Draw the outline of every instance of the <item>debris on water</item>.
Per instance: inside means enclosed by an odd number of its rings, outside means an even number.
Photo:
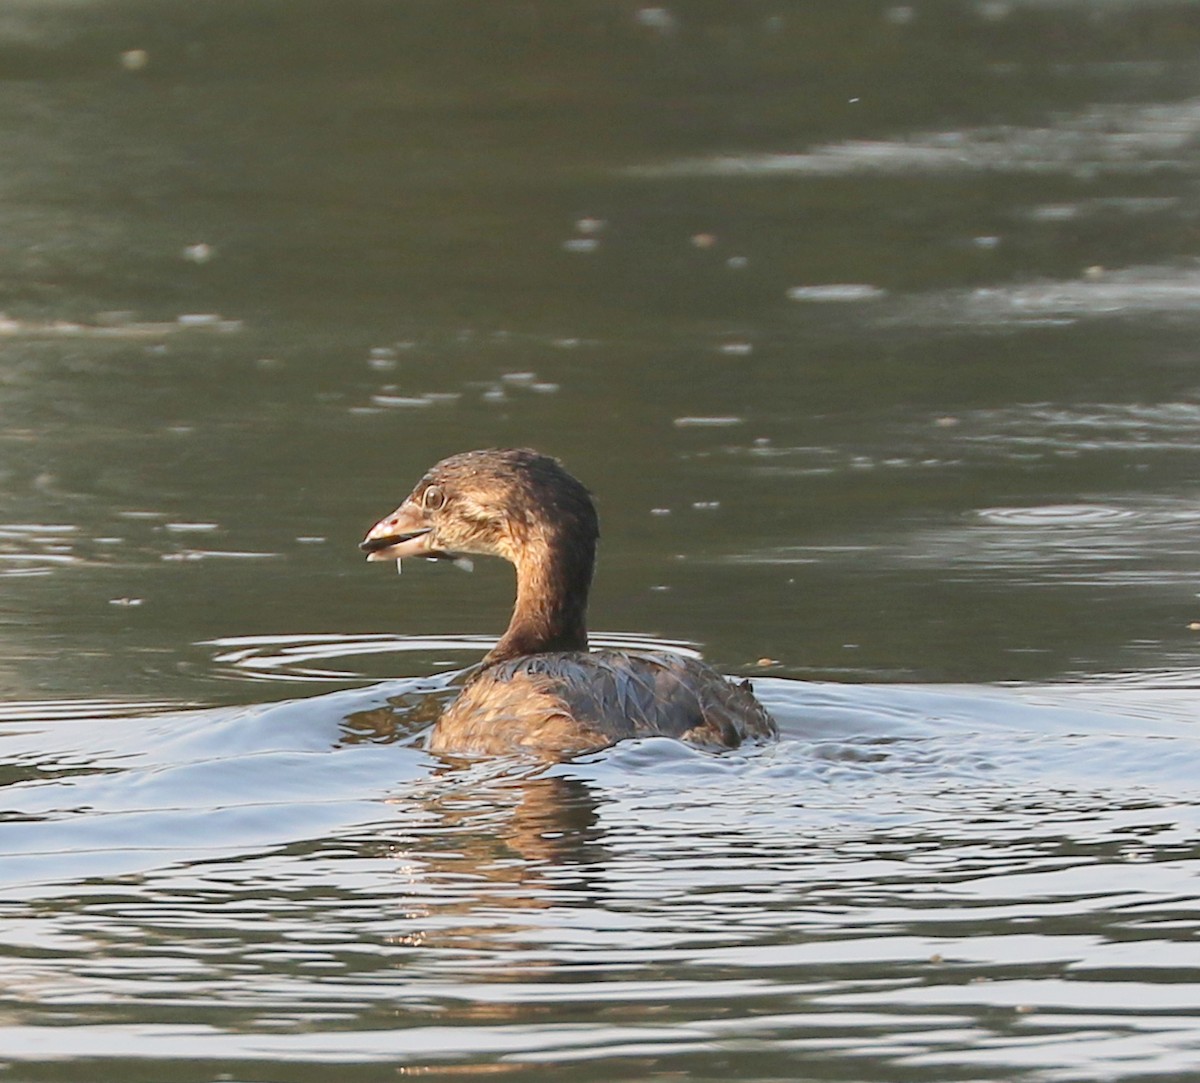
[[[691,243],[696,249],[706,250],[715,247],[717,243],[717,238],[714,234],[702,232],[695,234],[691,237]]]
[[[745,419],[740,417],[732,416],[690,416],[680,417],[673,420],[673,425],[678,428],[699,427],[730,427],[743,424]]]
[[[983,235],[972,238],[972,243],[978,248],[988,250],[997,248],[1001,242],[1001,238],[993,235]]]
[[[763,668],[772,667],[780,665],[779,660],[768,657],[763,657],[758,659],[755,665]]]
[[[731,356],[747,356],[753,353],[753,345],[748,342],[737,341],[739,342],[729,342],[721,344],[718,348],[720,353]]]
[[[954,427],[960,424],[960,418],[948,415],[936,418],[933,423],[935,427],[944,428]]]
[[[137,72],[145,69],[148,63],[148,52],[143,49],[131,49],[122,52],[119,58],[121,67],[128,72]]]
[[[650,509],[650,514],[654,516],[667,516],[671,514],[671,509],[666,507],[655,507]]]
[[[698,510],[717,510],[720,506],[720,501],[714,500],[710,501],[696,501],[692,502],[692,508]]]
[[[204,522],[169,522],[164,525],[164,529],[172,533],[199,533],[217,531],[219,527],[218,523]]]
[[[382,394],[371,395],[372,404],[385,407],[410,408],[426,407],[432,404],[428,397],[418,397]]]
[[[787,297],[792,300],[814,302],[851,302],[880,299],[885,296],[887,291],[875,285],[862,283],[835,283],[828,284],[794,287],[787,291]]]
[[[659,6],[639,8],[633,16],[637,24],[665,35],[674,32],[677,26],[676,16],[668,8]]]
[[[323,536],[297,536],[295,540],[297,543],[314,545],[315,544],[326,544],[327,538]]]
[[[241,320],[227,319],[215,313],[185,313],[179,315],[176,320],[177,327],[192,329],[210,329],[225,332],[239,331],[243,327]]]
[[[987,1],[976,6],[976,14],[985,21],[994,22],[1003,21],[1011,16],[1013,11],[1012,4],[1005,0],[985,0]]]
[[[514,385],[531,385],[537,380],[537,373],[530,371],[517,371],[502,374],[500,378],[503,382]]]
[[[597,234],[605,228],[606,222],[602,219],[590,216],[584,216],[577,220],[575,224],[575,228],[579,233],[587,235]]]
[[[118,607],[129,608],[139,606],[143,604],[143,599],[131,597],[120,597],[109,599],[109,604]]]
[[[733,256],[726,260],[726,266],[731,269],[736,270],[741,270],[746,268],[749,264],[748,258],[744,256]]]
[[[595,251],[599,245],[599,241],[593,237],[578,237],[571,238],[563,242],[562,246],[564,250],[577,253],[589,253]]]
[[[273,552],[208,550],[186,549],[178,552],[162,554],[161,560],[167,562],[191,562],[209,559],[266,559],[275,558],[280,555]]]
[[[1192,621],[1187,626],[1188,630],[1195,631],[1200,631],[1200,621]]]
[[[370,368],[377,371],[384,371],[394,369],[398,363],[397,351],[390,347],[372,347],[369,352],[367,363]]]
[[[209,262],[215,253],[214,247],[206,243],[197,243],[186,246],[182,252],[182,256],[186,261],[198,264],[203,264]]]

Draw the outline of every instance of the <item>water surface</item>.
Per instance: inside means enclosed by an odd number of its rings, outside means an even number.
[[[1192,3],[691,4],[245,1],[234,6],[133,0],[10,0],[0,15],[0,777],[0,945],[6,978],[0,1057],[15,1079],[182,1080],[506,1074],[522,1078],[976,1080],[1189,1079],[1198,1072],[1196,778],[1200,267],[1196,246],[1200,20]],[[473,575],[415,563],[399,579],[361,561],[357,540],[442,455],[484,445],[533,445],[561,457],[595,491],[605,530],[591,622],[598,642],[698,651],[728,673],[751,677],[782,723],[779,745],[716,756],[653,740],[544,769],[513,762],[454,767],[428,757],[419,736],[506,620],[512,574],[482,561]]]

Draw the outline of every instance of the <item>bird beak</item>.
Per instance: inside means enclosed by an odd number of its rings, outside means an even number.
[[[403,558],[420,556],[433,557],[439,555],[429,542],[433,528],[422,509],[407,501],[395,511],[377,523],[369,530],[359,547],[367,553],[367,561],[399,560]]]

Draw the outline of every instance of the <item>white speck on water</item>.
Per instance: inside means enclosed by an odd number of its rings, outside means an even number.
[[[671,514],[671,509],[666,507],[657,507],[650,509],[650,514],[654,516],[667,516]]]
[[[698,510],[715,510],[720,508],[720,501],[712,500],[714,501],[696,501],[692,502],[692,508]]]
[[[529,390],[536,393],[543,394],[552,394],[560,391],[560,385],[552,382],[537,382],[530,385]]]
[[[514,385],[528,385],[534,383],[537,378],[537,373],[530,371],[517,371],[502,374],[500,378],[503,382]]]
[[[563,242],[562,246],[565,251],[577,253],[590,253],[596,250],[599,246],[599,241],[593,237],[578,237],[576,238],[571,238]]]
[[[372,404],[383,407],[396,408],[409,408],[426,407],[432,404],[428,397],[418,397],[394,395],[374,394],[371,398]]]
[[[640,25],[664,34],[673,32],[677,26],[677,20],[674,14],[666,7],[655,6],[639,8],[635,13],[634,19]]]
[[[198,264],[203,264],[209,262],[215,254],[215,249],[207,243],[198,243],[185,246],[182,252],[182,256],[186,261]]]
[[[744,424],[744,418],[733,416],[687,416],[674,419],[673,424],[677,428],[700,427],[730,427]]]
[[[327,538],[323,536],[297,536],[295,540],[300,544],[313,545],[326,543]]]
[[[794,287],[787,291],[787,297],[792,300],[811,302],[854,302],[868,300],[876,300],[886,296],[886,290],[874,285],[862,283],[835,283],[828,284]]]
[[[744,256],[733,256],[726,260],[726,266],[731,269],[736,270],[742,270],[749,266],[749,259]]]
[[[109,604],[114,606],[127,608],[139,606],[143,604],[143,599],[130,597],[119,597],[117,598],[109,599]]]
[[[987,0],[976,5],[976,10],[979,17],[986,21],[995,22],[1003,21],[1012,15],[1012,5],[1006,0]]]
[[[984,235],[982,236],[977,236],[972,239],[972,243],[978,248],[986,250],[991,250],[997,248],[1001,242],[1001,238],[993,235]]]
[[[587,235],[592,235],[600,232],[606,227],[606,222],[602,219],[590,216],[586,216],[576,220],[575,227],[578,232]]]
[[[168,562],[191,562],[209,559],[233,559],[237,560],[250,559],[268,559],[277,558],[279,554],[271,552],[207,550],[188,549],[174,553],[162,554],[161,559]]]
[[[753,345],[748,342],[729,342],[720,345],[718,348],[720,353],[731,356],[747,356],[753,353]]]
[[[218,523],[204,522],[170,522],[163,525],[168,532],[177,533],[199,533],[216,531],[219,527]]]
[[[119,58],[121,67],[128,72],[137,72],[145,69],[148,63],[148,52],[143,49],[130,49],[122,52]]]
[[[396,368],[398,363],[394,357],[384,356],[372,356],[368,358],[368,367],[376,371],[388,371]]]

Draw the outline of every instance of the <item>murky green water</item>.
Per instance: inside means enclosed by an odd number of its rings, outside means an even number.
[[[1186,3],[609,3],[8,0],[0,13],[0,808],[0,1063],[14,1080],[284,1080],[502,1074],[524,1079],[1184,1080],[1200,1072],[1197,636],[1200,619],[1200,202],[1200,8]],[[447,693],[445,675],[475,659],[505,624],[513,585],[508,569],[407,565],[402,579],[362,560],[355,543],[436,458],[471,447],[518,444],[560,455],[597,495],[605,533],[591,621],[598,641],[695,649],[728,672],[752,676],[785,732],[777,747],[718,758],[659,741],[622,747],[544,772],[505,763],[449,771],[413,743]]]

